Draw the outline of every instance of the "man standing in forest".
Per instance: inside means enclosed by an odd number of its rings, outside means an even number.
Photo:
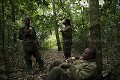
[[[71,24],[70,20],[66,18],[63,22],[63,25],[61,29],[60,30],[61,34],[62,33],[63,47],[64,54],[65,58],[67,58],[71,57],[71,53],[72,39],[72,31]]]
[[[19,34],[19,39],[23,41],[23,47],[25,54],[25,59],[27,66],[28,70],[32,70],[32,62],[31,58],[32,54],[36,59],[36,62],[38,62],[39,68],[39,70],[42,70],[44,67],[44,63],[42,59],[41,60],[41,55],[39,53],[39,47],[38,49],[39,45],[38,42],[36,38],[36,33],[34,29],[30,24],[30,19],[27,15],[24,19],[24,25],[21,29],[20,27]]]

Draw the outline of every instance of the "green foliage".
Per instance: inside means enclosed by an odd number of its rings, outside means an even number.
[[[113,0],[111,4],[109,3],[106,3],[106,5],[104,5],[102,9],[101,8],[102,12],[101,11],[102,15],[100,19],[101,19],[101,24],[102,28],[101,32],[102,30],[102,41],[103,45],[102,43],[103,53],[103,58],[107,59],[103,61],[105,61],[104,64],[108,64],[104,67],[105,69],[105,71],[106,69],[108,73],[109,72],[118,64],[120,59],[118,58],[120,57],[119,54],[120,53],[119,49],[120,43],[119,45],[120,41],[119,43],[120,38],[118,37],[120,37],[119,34],[119,28],[120,26],[118,25],[119,21],[120,20],[118,20],[120,16],[120,12],[117,8],[117,6],[118,4],[114,1]],[[109,6],[107,5],[109,4]]]
[[[12,0],[3,0],[5,2],[4,3],[4,10],[5,10],[4,14],[5,16],[4,20],[2,18],[2,13],[0,13],[0,18],[1,16],[0,23],[0,27],[3,21],[5,22],[4,30],[5,30],[4,36],[5,34],[5,42],[4,40],[5,46],[5,51],[7,60],[15,58],[14,60],[19,61],[17,58],[21,59],[22,57],[23,59],[22,45],[20,44],[22,44],[17,38],[18,34],[19,28],[23,26],[23,20],[24,16],[29,15],[31,18],[31,25],[36,28],[35,29],[37,33],[37,37],[39,42],[40,43],[42,48],[40,49],[44,49],[55,48],[56,46],[56,41],[54,28],[53,17],[53,13],[51,0],[13,0],[14,7],[13,8],[15,12],[14,13],[15,18],[15,22],[13,22],[12,9],[11,5],[13,5],[9,2]],[[111,70],[118,62],[119,64],[119,54],[117,53],[120,53],[119,47],[120,45],[120,29],[118,24],[120,24],[119,20],[120,16],[120,9],[119,11],[120,6],[118,2],[113,0],[109,0],[113,2],[106,2],[100,9],[100,20],[101,26],[102,40],[101,38],[102,46],[103,58],[105,58],[104,64],[108,63],[105,65],[105,69]],[[81,53],[84,49],[84,48],[88,47],[89,43],[88,41],[89,35],[89,9],[87,5],[85,5],[81,4],[81,0],[55,0],[56,7],[56,11],[57,17],[56,17],[58,25],[57,27],[59,27],[60,23],[63,19],[65,17],[71,18],[70,19],[72,23],[73,35],[73,44],[72,49],[73,53]],[[0,63],[3,64],[4,64],[3,60],[3,55],[4,54],[0,53],[0,57],[2,57]],[[2,7],[1,2],[2,0],[0,2],[0,7]],[[0,30],[0,36],[2,31],[3,30]],[[84,4],[84,2],[86,0],[82,0]],[[0,9],[0,12],[2,12],[2,9]],[[11,68],[14,66],[12,65],[10,68]],[[59,33],[60,37],[62,36]],[[1,39],[0,42],[1,43],[2,42]],[[1,49],[0,51],[1,53]]]

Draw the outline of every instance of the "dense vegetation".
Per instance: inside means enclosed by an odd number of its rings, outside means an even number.
[[[71,22],[72,22],[73,32],[73,40],[72,53],[75,54],[81,54],[84,49],[89,46],[90,41],[91,39],[89,38],[94,38],[92,35],[91,37],[92,31],[97,31],[97,28],[91,29],[91,21],[92,22],[90,18],[91,16],[89,4],[93,0],[40,0],[0,0],[0,18],[1,16],[0,23],[0,28],[1,26],[0,33],[0,75],[1,79],[5,78],[9,80],[12,74],[14,74],[16,71],[17,73],[14,77],[15,80],[16,75],[20,75],[20,78],[21,76],[26,74],[24,70],[25,70],[22,63],[24,63],[22,45],[20,40],[18,40],[18,34],[19,28],[23,26],[23,17],[27,15],[29,15],[31,19],[31,23],[33,27],[34,26],[37,33],[38,40],[41,46],[41,50],[51,49],[56,48],[60,49],[61,45],[60,43],[61,41],[61,35],[58,31],[58,29],[61,25],[61,21],[66,17],[70,18]],[[119,52],[120,54],[120,18],[120,0],[98,0],[99,2],[98,6],[99,8],[98,17],[100,26],[98,32],[100,31],[100,35],[96,33],[97,38],[101,37],[99,38],[101,44],[100,49],[98,46],[97,48],[102,50],[103,51],[99,53],[101,54],[102,52],[103,64],[103,70],[104,75],[109,72],[119,63],[120,57]],[[97,26],[95,25],[96,26],[92,26],[93,27]]]

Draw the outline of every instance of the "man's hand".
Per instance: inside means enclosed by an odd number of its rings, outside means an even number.
[[[59,32],[63,32],[63,29],[61,28],[60,27]]]
[[[66,62],[70,64],[73,64],[74,60],[75,62],[75,57],[71,57],[67,59]]]
[[[64,62],[58,66],[61,68],[67,69],[71,67],[72,66],[68,63]]]
[[[59,31],[62,32],[66,31],[65,30],[65,25],[63,25],[61,26]]]
[[[29,27],[29,29],[27,31],[28,34],[32,34],[32,30],[33,31],[32,27]]]
[[[61,28],[59,31],[60,32],[62,32]]]

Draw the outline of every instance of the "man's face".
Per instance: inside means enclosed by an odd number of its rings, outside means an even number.
[[[28,25],[30,24],[30,19],[28,18],[26,19],[25,20],[25,24]]]
[[[90,53],[90,49],[86,48],[83,54],[83,60],[86,60],[87,61],[91,59],[92,55]]]
[[[63,22],[64,26],[65,25],[67,24],[65,19]]]

